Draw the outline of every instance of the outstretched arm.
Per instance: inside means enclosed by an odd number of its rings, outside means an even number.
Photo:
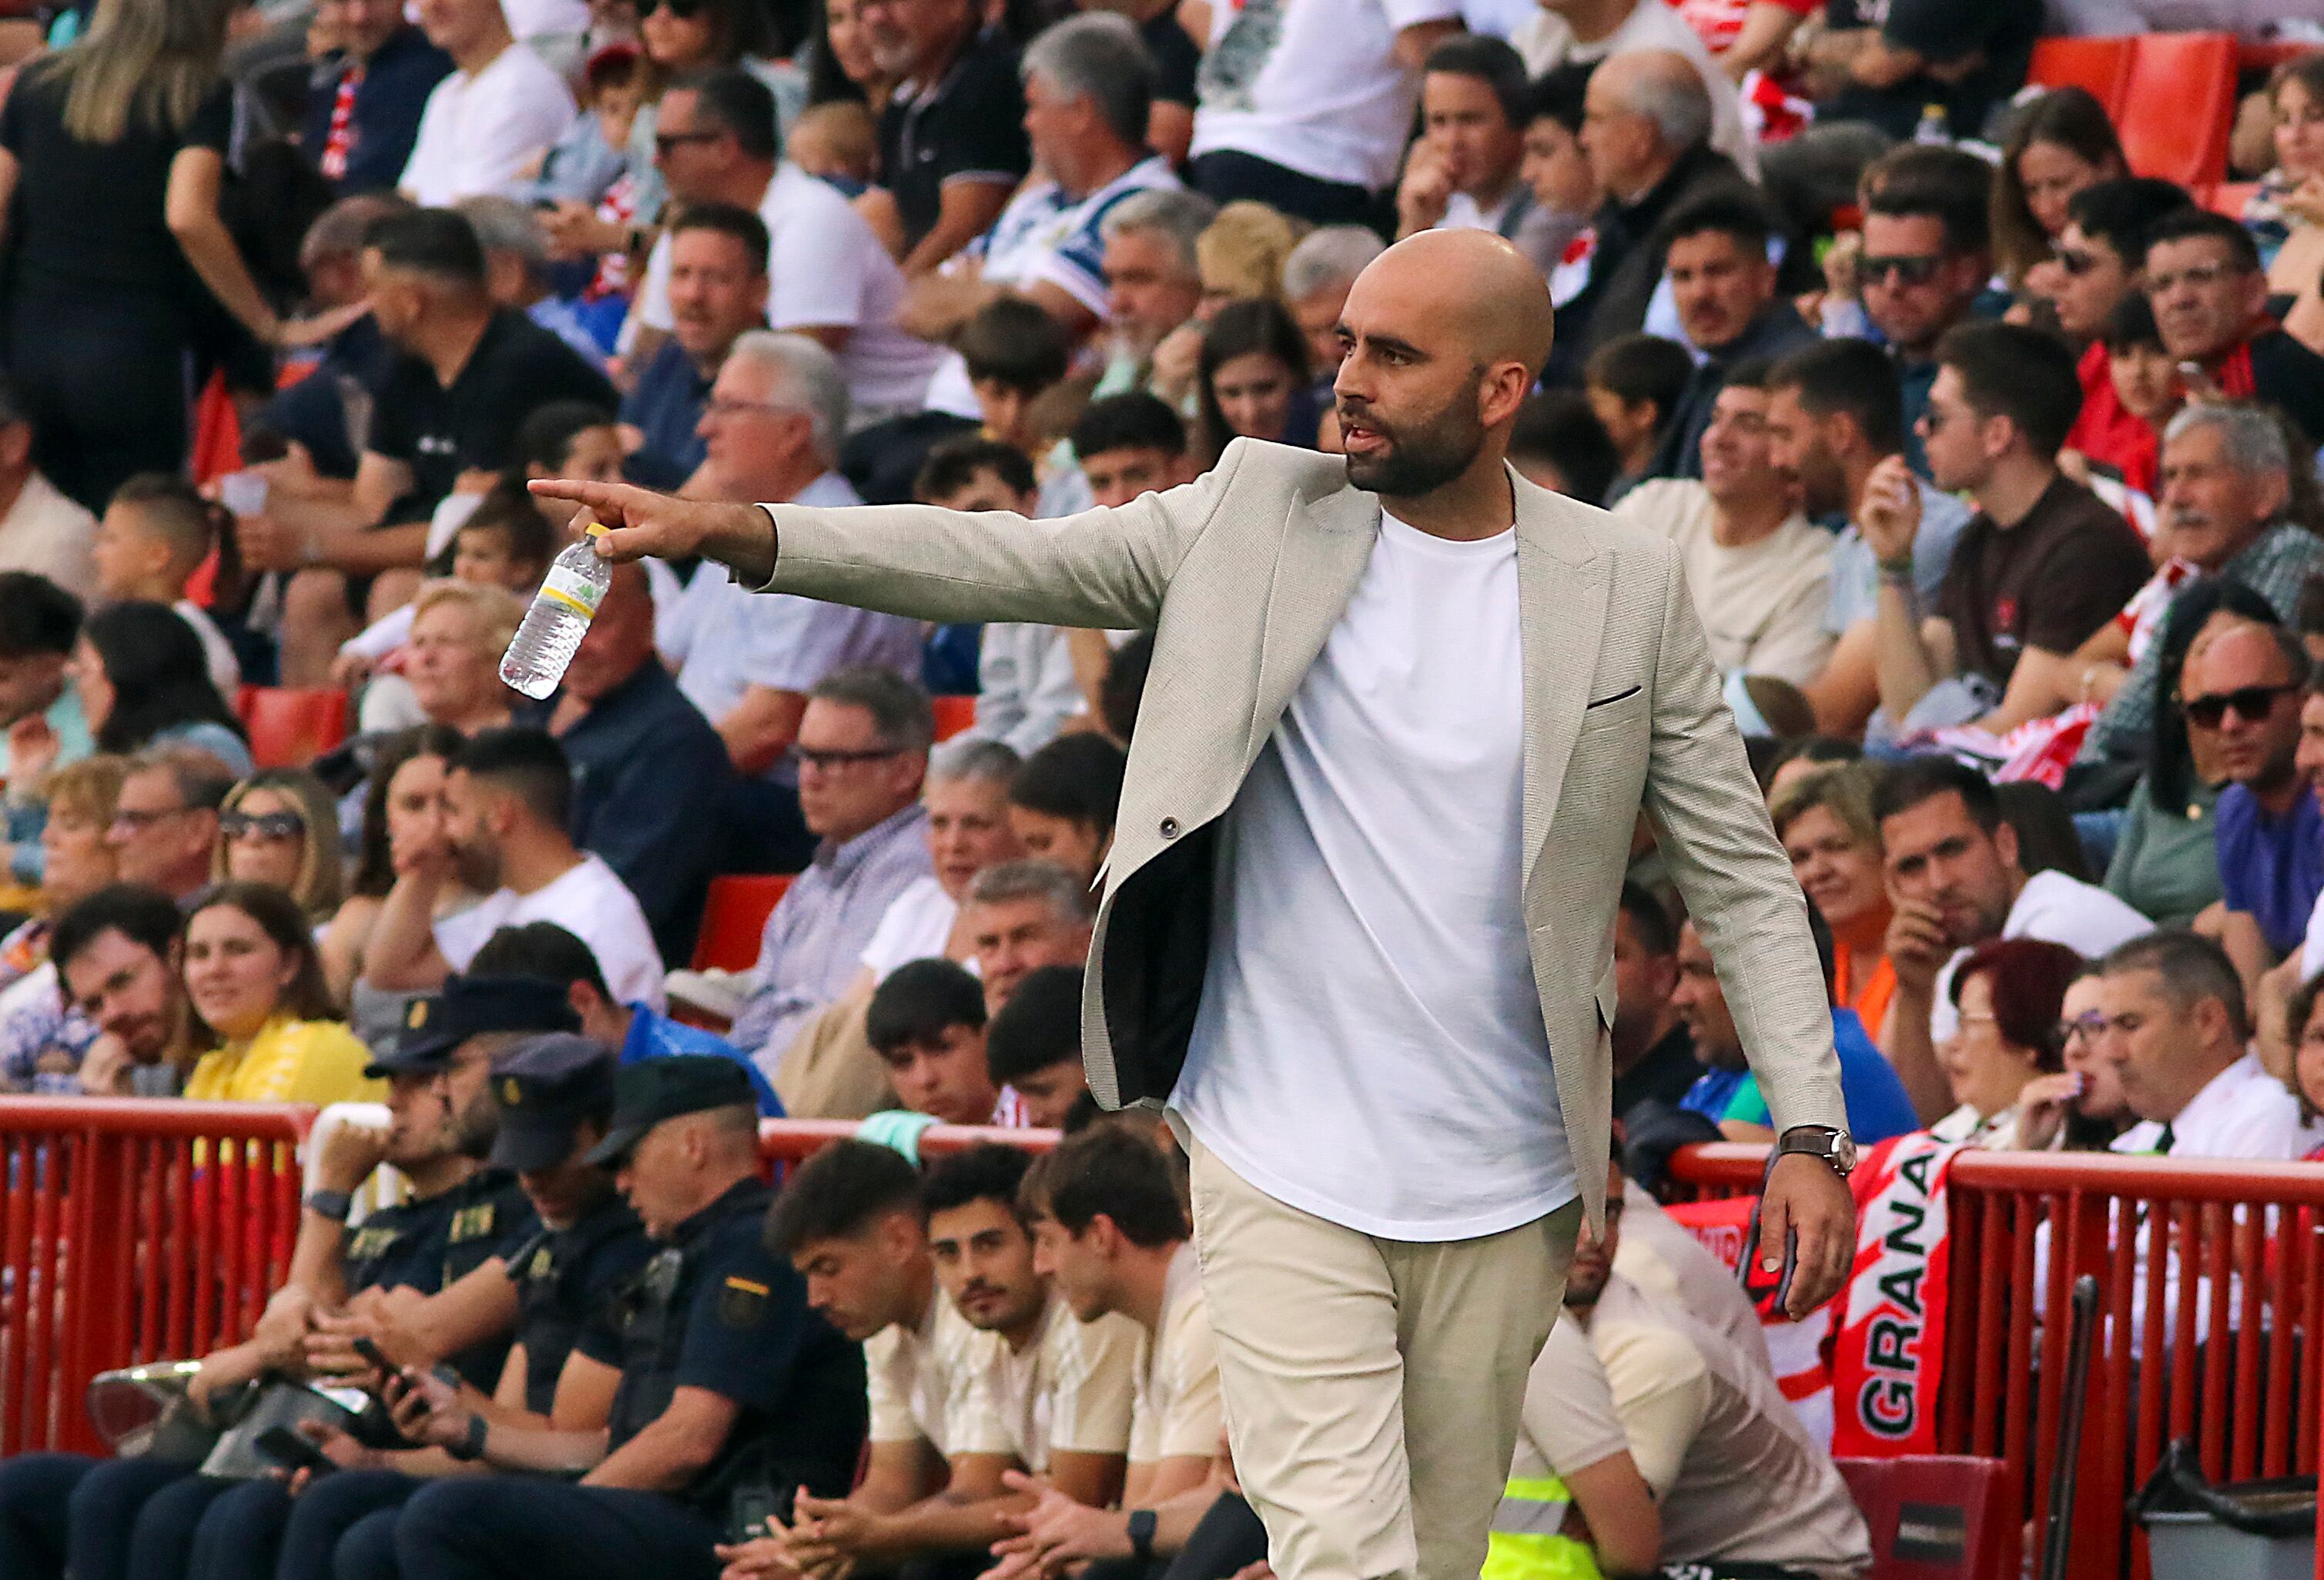
[[[917,505],[823,509],[793,505],[739,505],[681,500],[625,485],[557,481],[533,484],[535,493],[581,503],[610,529],[598,541],[600,553],[617,560],[702,555],[731,568],[746,585],[912,617],[944,622],[1020,622],[1100,629],[1149,628],[1155,624],[1170,578],[1222,498],[1239,457],[1234,452],[1198,482],[1115,509],[1101,508],[1055,520],[1034,521],[1009,513],[959,513]]]

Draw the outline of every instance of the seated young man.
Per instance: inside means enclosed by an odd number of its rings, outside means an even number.
[[[1810,1437],[1767,1368],[1693,1319],[1676,1301],[1641,1289],[1613,1270],[1626,1205],[1621,1169],[1612,1165],[1603,1234],[1583,1228],[1566,1277],[1563,1314],[1528,1376],[1517,1446],[1484,1573],[1523,1575],[1573,1560],[1556,1550],[1574,1538],[1554,1533],[1567,1505],[1580,1511],[1598,1570],[1611,1576],[1679,1572],[1707,1576],[1797,1576],[1832,1580],[1862,1574],[1872,1557],[1865,1525],[1827,1452]]]
[[[907,963],[885,978],[874,991],[865,1012],[864,1036],[885,1067],[890,1084],[904,1109],[931,1115],[943,1123],[973,1125],[1020,1123],[1001,1110],[1001,1095],[986,1069],[986,1011],[983,987],[973,975],[949,960],[931,958]]]
[[[1012,1093],[1027,1126],[1061,1129],[1076,1103],[1088,1090],[1082,1052],[1082,1008],[1084,972],[1079,966],[1044,966],[1028,973],[986,1025],[985,1057],[990,1079],[1002,1089],[1004,1105]]]
[[[997,1340],[971,1324],[937,1286],[916,1169],[897,1152],[873,1143],[845,1140],[824,1150],[797,1169],[767,1218],[766,1244],[805,1278],[808,1305],[865,1352],[871,1448],[861,1482],[846,1497],[800,1499],[788,1523],[775,1522],[770,1536],[727,1550],[731,1574],[812,1573],[832,1563],[887,1566],[918,1558],[956,1559],[964,1578],[988,1568],[990,1544],[1008,1533],[1000,1512],[1010,1503],[1001,1475],[1015,1461],[1010,1438],[984,1389]]]

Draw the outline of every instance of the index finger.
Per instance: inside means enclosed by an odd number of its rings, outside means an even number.
[[[561,499],[587,505],[597,513],[600,522],[611,529],[627,524],[630,511],[641,511],[660,496],[650,490],[630,485],[602,483],[579,479],[535,479],[527,485],[535,496]]]

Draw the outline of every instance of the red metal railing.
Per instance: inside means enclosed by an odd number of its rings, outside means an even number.
[[[32,1097],[0,1100],[0,1178],[6,1182],[5,1221],[0,1223],[0,1455],[48,1446],[98,1449],[80,1403],[88,1379],[109,1367],[200,1354],[246,1336],[286,1268],[299,1214],[300,1178],[295,1150],[313,1115],[303,1106]]]
[[[2172,1438],[2193,1437],[2213,1481],[2314,1473],[2318,1457],[2319,1338],[2324,1333],[2324,1169],[2301,1164],[2229,1163],[2092,1155],[1969,1151],[1950,1169],[1950,1310],[1938,1409],[1938,1452],[1999,1457],[2010,1465],[2023,1517],[2037,1530],[2045,1518],[2062,1386],[2063,1315],[2073,1280],[2094,1273],[2101,1291],[2074,1506],[2073,1574],[2146,1576],[2145,1547],[2126,1507]],[[1764,1148],[1719,1145],[1691,1149],[1674,1160],[1676,1176],[1715,1197],[1755,1191],[1765,1162]],[[2059,1363],[2042,1364],[2053,1344]]]

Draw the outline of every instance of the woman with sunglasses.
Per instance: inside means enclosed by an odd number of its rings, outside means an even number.
[[[2067,989],[2082,971],[2081,956],[2063,945],[2032,938],[1994,939],[1974,950],[1954,976],[1950,993],[1960,1014],[1959,1030],[1937,1052],[1958,1107],[1929,1128],[1938,1140],[1971,1141],[2000,1150],[2015,1147],[2024,1091],[2037,1076],[2063,1074],[2061,1020]]]
[[[316,1104],[378,1098],[383,1084],[364,1075],[370,1054],[334,1012],[307,917],[287,892],[268,884],[231,881],[204,891],[187,915],[180,943],[181,976],[194,1020],[195,1044],[204,1049],[182,1094],[188,1098],[244,1102],[294,1102]]]
[[[132,600],[109,605],[87,619],[69,666],[94,744],[103,753],[128,755],[159,745],[189,745],[210,753],[234,773],[248,773],[254,766],[241,724],[208,678],[207,656],[194,630],[167,605]]]
[[[314,775],[303,770],[274,769],[256,772],[235,786],[221,806],[213,880],[265,883],[286,892],[318,927],[329,921],[340,906],[344,892],[343,865],[337,837],[337,808],[327,790]]]

